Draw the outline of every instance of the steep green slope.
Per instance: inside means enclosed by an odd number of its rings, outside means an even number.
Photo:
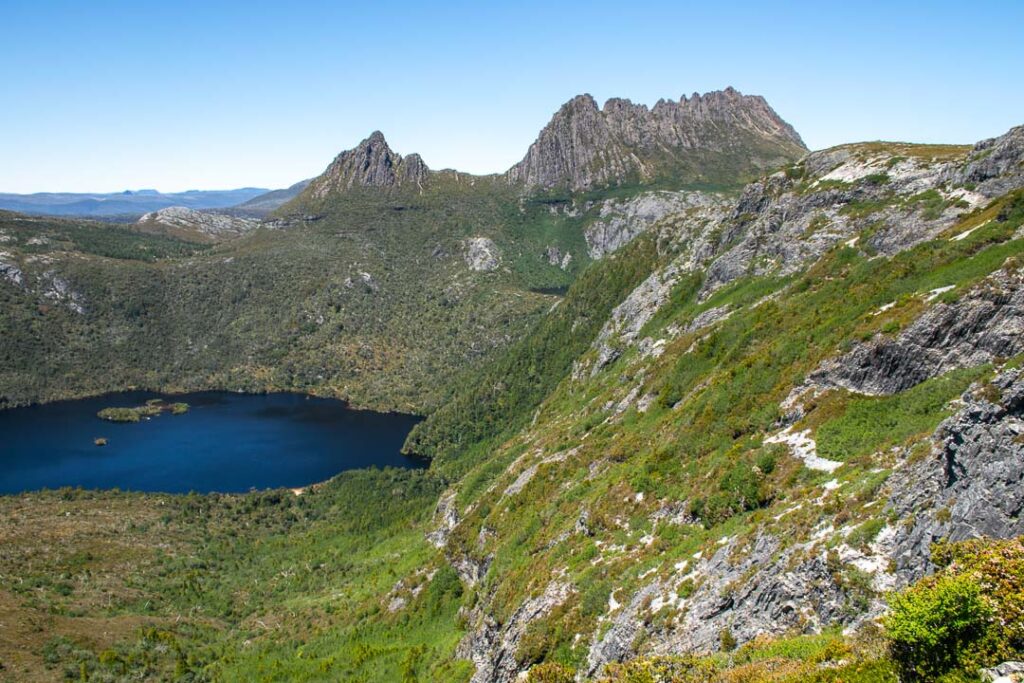
[[[470,372],[453,383],[451,394],[433,414],[426,429],[414,428],[406,446],[407,451],[431,458],[438,470],[453,478],[463,474],[470,465],[473,456],[466,451],[485,452],[502,434],[507,438],[523,427],[539,404],[570,371],[572,363],[590,344],[613,307],[662,261],[651,238],[642,237],[597,266],[587,270],[569,289],[564,300],[557,303],[530,334],[484,367]]]
[[[621,304],[595,343],[524,428],[457,484],[437,512],[447,556],[471,590],[468,632],[458,651],[477,665],[475,680],[511,680],[519,672],[545,661],[591,677],[609,663],[647,653],[716,649],[727,640],[745,642],[756,635],[852,622],[879,609],[881,594],[927,569],[927,541],[921,546],[916,533],[1013,533],[1015,517],[984,522],[952,492],[956,486],[979,486],[963,496],[993,496],[992,463],[973,465],[909,507],[906,499],[944,471],[943,458],[929,459],[936,428],[954,413],[967,430],[976,407],[957,414],[956,399],[989,395],[1010,422],[1016,421],[1015,374],[1021,351],[1020,259],[1024,201],[1018,189],[989,202],[947,184],[933,191],[939,207],[922,206],[921,173],[883,182],[857,170],[875,165],[878,149],[841,150],[808,180],[787,171],[748,189],[735,213],[705,235],[690,235],[679,257]],[[982,149],[937,157],[921,149],[932,178],[948,177],[988,156]],[[996,448],[1012,469],[1023,456],[1018,442],[1002,437],[969,447],[972,454]],[[835,382],[862,382],[884,387],[885,377],[908,380],[876,397]],[[418,430],[472,431],[438,414]],[[822,179],[828,174],[847,175],[840,188]],[[888,488],[894,472],[911,481]],[[652,296],[667,284],[671,293]]]

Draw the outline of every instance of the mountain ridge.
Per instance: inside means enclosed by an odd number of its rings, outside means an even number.
[[[228,190],[192,190],[175,193],[163,193],[153,190],[126,191],[111,193],[73,193],[45,192],[29,194],[0,193],[0,208],[31,215],[102,217],[135,216],[173,206],[183,206],[194,210],[228,208],[266,193],[266,189],[248,187]]]
[[[579,95],[562,104],[531,144],[524,158],[503,173],[476,175],[449,169],[434,172],[416,152],[404,157],[391,149],[381,131],[375,131],[354,147],[340,153],[320,176],[313,179],[297,201],[323,201],[328,195],[372,188],[390,193],[409,189],[421,193],[432,180],[444,177],[463,178],[468,182],[499,177],[526,195],[562,189],[577,193],[628,185],[644,186],[661,182],[673,186],[700,184],[737,186],[767,168],[792,161],[808,151],[798,133],[775,112],[763,97],[744,95],[729,86],[724,90],[682,97],[677,101],[661,99],[652,108],[621,98],[609,98],[601,109],[590,94]]]
[[[680,173],[685,181],[722,180],[730,173],[750,174],[752,168],[765,168],[780,159],[792,158],[806,152],[807,148],[792,126],[782,120],[761,96],[747,96],[728,86],[725,90],[680,97],[679,101],[660,99],[652,108],[620,98],[609,98],[601,109],[590,94],[579,95],[565,103],[542,130],[522,160],[506,172],[509,182],[522,184],[529,188],[549,189],[562,186],[579,191],[636,180],[647,182]],[[727,152],[749,146],[750,159],[738,161],[729,159]],[[729,168],[724,172],[710,171],[709,166],[714,161],[724,162]],[[713,158],[697,159],[696,155],[702,152]]]

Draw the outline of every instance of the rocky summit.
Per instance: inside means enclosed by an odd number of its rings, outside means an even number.
[[[355,148],[341,153],[328,167],[323,174],[311,182],[306,192],[314,198],[321,198],[333,191],[345,191],[360,188],[382,189],[420,186],[427,176],[429,169],[417,153],[403,157],[391,150],[382,133],[375,131]]]
[[[601,109],[591,95],[580,95],[563,105],[532,144],[523,160],[507,171],[508,180],[531,189],[567,188],[576,192],[614,185],[672,179],[682,183],[713,182],[734,182],[739,178],[748,178],[807,151],[799,135],[759,96],[746,96],[731,88],[682,98],[678,101],[660,100],[652,108],[623,99],[609,99]]]

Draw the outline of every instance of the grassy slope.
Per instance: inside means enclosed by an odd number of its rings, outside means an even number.
[[[350,472],[300,497],[284,492],[230,496],[188,496],[64,491],[2,497],[2,547],[19,551],[0,553],[0,609],[5,621],[25,626],[0,638],[0,680],[51,680],[64,674],[77,679],[83,666],[94,681],[131,671],[150,680],[297,680],[352,680],[364,676],[397,681],[403,668],[451,672],[448,660],[458,635],[453,614],[460,588],[448,573],[419,578],[426,586],[412,602],[418,609],[388,618],[380,601],[397,579],[430,562],[436,551],[423,540],[422,525],[440,491],[436,480],[426,472],[389,470]]]
[[[746,538],[760,525],[792,539],[842,511],[844,528],[860,528],[874,517],[871,507],[888,474],[887,446],[910,444],[928,435],[949,411],[946,405],[973,382],[991,376],[990,367],[955,372],[890,398],[854,398],[837,391],[820,398],[801,427],[812,427],[826,452],[849,463],[838,476],[838,491],[825,506],[792,510],[793,503],[812,497],[830,475],[802,469],[781,450],[761,444],[779,415],[778,404],[803,375],[851,342],[884,330],[891,334],[923,309],[921,293],[953,283],[959,293],[1021,253],[1024,243],[1011,238],[1024,215],[979,229],[964,241],[934,240],[891,259],[872,259],[848,247],[836,248],[804,275],[787,280],[741,281],[698,304],[692,282],[683,282],[674,308],[653,321],[645,332],[656,338],[673,322],[683,325],[704,309],[729,303],[738,310],[710,332],[682,335],[653,364],[627,354],[595,380],[581,385],[566,379],[542,406],[536,421],[467,475],[463,485],[484,493],[457,532],[454,546],[473,558],[493,554],[493,563],[476,599],[486,599],[500,623],[527,597],[539,593],[555,573],[578,589],[561,608],[532,625],[520,654],[522,661],[554,661],[577,667],[588,645],[574,636],[596,628],[614,587],[621,600],[638,588],[641,574],[657,577],[699,550],[708,553],[723,536]],[[565,462],[542,466],[521,494],[503,497],[500,492],[523,468],[501,475],[517,456],[537,452],[527,465],[571,446],[579,447]],[[634,384],[660,398],[646,414],[630,410],[618,419],[602,407],[618,400]],[[652,513],[666,501],[686,501],[702,523],[682,526],[652,522]],[[581,509],[588,510],[591,535],[571,534]],[[973,225],[999,209],[1006,201],[963,221]],[[851,536],[868,543],[878,525]],[[901,302],[883,315],[873,315],[884,303]],[[485,527],[491,539],[480,545],[476,535]],[[771,291],[785,291],[785,297],[761,301]],[[672,610],[664,610],[651,619],[672,620]],[[849,590],[850,610],[862,598]]]
[[[41,630],[22,629],[0,659],[17,678],[85,668],[116,680],[119,671],[173,672],[203,680],[465,680],[470,668],[451,657],[464,628],[457,609],[483,599],[500,620],[558,570],[579,589],[563,607],[531,625],[519,653],[523,660],[577,667],[585,650],[575,645],[574,634],[594,629],[614,587],[620,599],[638,585],[643,571],[663,572],[726,535],[743,537],[760,524],[795,535],[841,512],[855,540],[870,541],[870,505],[886,479],[888,463],[875,452],[891,443],[908,444],[928,434],[947,412],[946,403],[971,381],[989,376],[989,368],[960,372],[916,387],[895,398],[867,399],[832,393],[814,405],[805,421],[832,455],[849,461],[828,504],[774,517],[817,491],[826,475],[801,469],[783,453],[760,444],[789,385],[848,341],[903,325],[923,309],[919,294],[940,285],[957,284],[954,295],[1021,252],[1022,243],[1010,238],[1022,217],[1012,212],[1012,220],[990,223],[960,242],[940,238],[891,259],[871,259],[846,246],[835,249],[805,274],[783,280],[743,280],[698,304],[693,281],[681,284],[674,303],[644,330],[654,336],[670,324],[686,322],[708,307],[730,303],[735,314],[703,337],[680,336],[659,359],[640,363],[632,351],[582,386],[564,375],[531,424],[491,450],[458,449],[441,459],[470,468],[461,487],[477,504],[457,533],[452,547],[478,554],[477,530],[486,525],[494,534],[482,549],[496,555],[484,584],[468,592],[424,536],[446,467],[426,472],[347,473],[306,497],[280,493],[207,497],[58,493],[3,498],[7,526],[2,559],[3,603],[18,623],[41,623]],[[751,680],[787,680],[820,675],[820,662],[847,660],[842,680],[892,680],[892,666],[834,635],[756,644],[716,666],[762,673]],[[529,450],[553,453],[573,443],[582,446],[565,464],[542,467],[519,497],[482,493],[503,477],[508,462]],[[645,415],[630,410],[616,422],[599,408],[636,380],[661,397]],[[572,324],[545,324],[494,366],[530,358],[525,350],[570,344]],[[678,526],[650,521],[658,500],[702,500],[702,524]],[[575,535],[552,547],[549,541],[574,525],[580,508],[588,508],[593,536]],[[532,384],[523,384],[508,416],[533,415]],[[640,242],[619,256],[623,262],[652,264],[650,246]],[[622,287],[636,275],[611,259],[594,269],[623,274]],[[876,413],[891,419],[885,434],[864,426]],[[49,520],[66,512],[79,522],[62,527]],[[902,303],[878,316],[871,313],[893,299]],[[566,311],[576,297],[595,293],[590,287],[568,295]],[[767,293],[781,290],[788,295],[756,305]],[[409,602],[392,613],[387,607],[396,596]],[[652,621],[673,619],[673,610],[661,610]],[[857,581],[840,567],[837,580]],[[850,589],[851,609],[860,597]]]

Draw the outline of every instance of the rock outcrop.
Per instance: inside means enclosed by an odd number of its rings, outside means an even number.
[[[607,200],[601,203],[598,212],[598,218],[584,229],[584,236],[587,243],[588,253],[592,259],[599,259],[623,247],[648,229],[664,216],[697,210],[706,211],[722,207],[722,198],[716,195],[700,192],[678,192],[656,191],[641,194],[626,200]]]
[[[909,522],[898,528],[893,559],[898,573],[904,581],[914,580],[928,571],[931,544],[941,539],[954,541],[984,536],[1006,538],[1024,534],[1024,458],[1024,371],[1018,368],[1004,371],[995,377],[987,388],[973,387],[963,395],[961,408],[941,424],[936,434],[937,445],[929,456],[908,465],[894,475],[893,494],[888,503],[890,512]]]
[[[24,287],[24,274],[11,253],[4,251],[0,251],[0,279],[4,280],[18,287]]]
[[[516,679],[522,668],[518,655],[519,644],[530,623],[540,618],[562,603],[573,591],[567,583],[555,580],[550,582],[542,594],[526,601],[518,607],[505,624],[499,624],[489,615],[478,609],[474,610],[468,617],[472,629],[460,642],[456,653],[458,657],[472,661],[477,666],[470,683],[509,683]]]
[[[261,226],[261,222],[253,219],[190,209],[186,207],[170,207],[142,215],[136,224],[140,230],[148,232],[164,232],[186,236],[189,232],[215,239],[233,238],[250,232]]]
[[[592,95],[579,95],[563,105],[533,143],[524,159],[507,172],[508,181],[532,189],[565,188],[576,191],[631,182],[644,182],[668,177],[686,182],[720,182],[746,176],[801,156],[807,150],[798,134],[760,96],[746,96],[729,88],[676,101],[661,100],[652,108],[622,99],[609,99],[600,110]]]
[[[980,143],[973,149],[946,148],[935,155],[911,145],[876,143],[847,145],[809,154],[794,166],[746,186],[730,220],[723,225],[719,246],[726,247],[709,266],[702,297],[745,275],[792,274],[841,242],[888,257],[939,235],[967,213],[988,203],[989,199],[1024,185],[1024,129],[1016,128],[998,138]]]
[[[978,142],[974,147],[967,165],[951,176],[952,181],[962,183],[974,183],[978,192],[990,197],[1001,195],[1017,187],[1024,186],[1024,126],[1018,126],[1001,136]]]
[[[975,366],[1024,352],[1024,272],[1018,269],[1004,268],[994,273],[954,303],[937,303],[895,338],[881,337],[858,346],[847,354],[829,362],[809,376],[809,382],[818,386],[835,386],[865,394],[879,395],[897,393],[928,379],[957,368]]]
[[[403,157],[391,150],[380,131],[375,131],[355,148],[341,153],[328,167],[324,173],[310,182],[307,192],[313,199],[319,199],[335,191],[346,191],[358,188],[369,188],[386,189],[403,187],[418,190],[429,175],[429,170],[418,153]]]
[[[484,237],[474,237],[466,240],[465,260],[470,269],[480,272],[488,272],[496,270],[499,266],[501,261],[500,252],[492,239]]]

